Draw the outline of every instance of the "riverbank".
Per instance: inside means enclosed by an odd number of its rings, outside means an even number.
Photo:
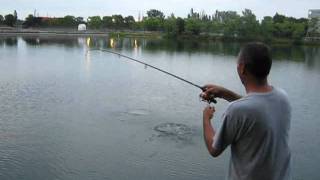
[[[256,41],[264,42],[268,44],[277,45],[311,45],[320,46],[320,37],[311,38],[311,37],[306,38],[302,39],[298,39],[280,38],[274,38],[254,37],[250,37],[252,38],[246,37],[233,37],[214,34],[205,34],[195,35],[187,34],[183,34],[176,37],[175,38],[184,40],[186,39],[190,39],[202,41],[231,42],[237,42],[242,43]]]
[[[73,29],[60,28],[56,29],[30,29],[8,28],[0,28],[0,36],[78,36],[82,37],[93,36],[100,36],[105,37],[103,36],[120,37],[130,37],[151,38],[161,38],[163,37],[163,33],[159,32],[143,31],[119,31],[105,30],[107,31],[94,30],[80,31]]]
[[[9,29],[1,30],[0,28],[0,36],[34,36],[38,35],[43,36],[109,36],[109,32],[87,31],[83,31],[65,30],[50,30],[32,29]]]
[[[269,44],[273,44],[296,45],[311,45],[320,46],[320,37],[316,37],[312,38],[308,37],[303,39],[296,40],[298,39],[278,38],[265,38],[261,37],[255,38],[231,37],[221,35],[213,34],[204,34],[194,35],[185,33],[177,36],[168,36],[165,32],[142,31],[123,31],[105,30],[107,31],[94,30],[80,31],[73,29],[21,29],[15,28],[7,29],[9,28],[3,29],[0,28],[0,36],[65,36],[86,37],[90,36],[105,37],[109,37],[122,38],[127,37],[131,38],[135,37],[140,38],[154,38],[158,39],[163,38],[167,38],[181,40],[199,40],[203,41],[232,42],[241,42],[260,41],[265,42]]]
[[[111,31],[110,36],[115,37],[142,37],[147,38],[145,37],[160,38],[174,39],[181,40],[191,40],[202,41],[223,42],[244,42],[259,41],[264,42],[268,44],[279,45],[311,45],[320,46],[320,37],[310,37],[302,39],[298,39],[278,38],[270,38],[258,37],[254,38],[238,37],[229,37],[217,34],[204,34],[194,35],[186,33],[180,35],[174,36],[168,36],[166,33],[162,32],[150,32],[146,33],[142,31],[140,32],[128,32],[122,31],[124,32],[112,32]]]

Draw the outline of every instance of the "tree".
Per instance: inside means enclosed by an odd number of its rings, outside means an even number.
[[[306,35],[306,31],[305,24],[303,23],[295,23],[293,26],[293,31],[292,35],[293,39],[298,40],[299,40]]]
[[[15,9],[14,11],[14,15],[13,13],[15,21],[17,21],[18,17],[17,15],[17,11]]]
[[[64,26],[75,26],[77,24],[76,19],[74,16],[69,15],[65,16],[62,20],[61,25]]]
[[[232,37],[238,34],[239,33],[239,29],[241,29],[241,19],[240,15],[238,15],[236,11],[216,11],[212,21],[214,22],[212,26],[210,27],[212,28],[216,31],[220,33],[220,32],[224,34],[222,35],[228,36],[232,36]]]
[[[135,24],[135,20],[133,16],[128,16],[124,18],[124,23],[125,27],[130,29],[133,28],[134,22]]]
[[[243,14],[240,19],[241,22],[241,26],[239,28],[239,35],[243,37],[255,37],[258,35],[259,31],[259,23],[256,18],[256,17],[251,10],[247,9],[246,9],[241,13]]]
[[[29,14],[25,19],[25,23],[24,21],[23,26],[27,28],[33,25],[33,20],[34,18],[32,14]]]
[[[219,34],[223,33],[223,24],[221,22],[217,21],[216,21],[214,18],[210,24],[210,32],[217,33],[215,34]]]
[[[284,15],[279,15],[281,14],[276,13],[273,18],[273,22],[276,23],[284,23],[284,22],[286,18]]]
[[[177,32],[177,34],[182,34],[185,30],[185,22],[182,18],[178,17],[176,20]]]
[[[217,9],[213,18],[213,20],[215,20],[221,23],[228,23],[228,21],[231,21],[240,17],[237,13],[236,11],[219,11]]]
[[[194,12],[193,8],[191,8],[190,13],[188,15],[188,20],[189,18],[200,19],[200,14],[196,12]]]
[[[4,23],[9,26],[13,27],[13,25],[14,25],[16,21],[14,15],[10,14],[6,15],[5,18]]]
[[[85,23],[84,20],[84,18],[82,17],[76,17],[75,20],[76,23],[79,24]]]
[[[274,34],[272,34],[274,30],[273,21],[272,17],[268,16],[265,16],[261,22],[261,32],[264,37],[264,38],[269,39],[271,39],[273,35]]]
[[[274,23],[274,30],[273,35],[279,38],[291,38],[293,33],[293,23],[291,23],[288,21],[285,20],[281,23]]]
[[[155,9],[150,9],[152,10],[147,11],[147,14],[149,18],[161,18],[159,19],[164,20],[165,16],[164,16],[163,12],[160,11]]]
[[[89,19],[87,20],[89,27],[96,29],[101,28],[102,24],[102,21],[100,16],[92,16],[87,18]]]
[[[165,19],[164,23],[164,27],[165,31],[166,32],[168,36],[176,36],[177,34],[177,28],[176,19],[174,15],[173,14],[170,16],[166,19]]]
[[[150,17],[146,18],[145,18],[143,22],[143,25],[146,30],[153,31],[158,31],[162,29],[163,25],[162,20],[161,22],[160,18]]]
[[[164,29],[168,36],[176,36],[182,34],[185,30],[185,22],[181,17],[177,18],[173,15],[175,14],[171,14],[171,16],[167,17],[164,22]]]
[[[185,27],[186,31],[193,34],[194,35],[198,35],[200,34],[201,24],[200,20],[194,18],[190,18],[186,20],[186,24]]]
[[[113,21],[111,16],[104,16],[102,19],[103,27],[108,28],[113,28],[114,26]]]
[[[116,28],[122,28],[124,25],[124,20],[122,16],[123,15],[112,15],[112,20],[115,27]]]
[[[3,24],[4,22],[4,18],[1,14],[0,16],[0,24]]]

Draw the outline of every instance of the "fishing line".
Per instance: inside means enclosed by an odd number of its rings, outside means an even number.
[[[120,53],[104,49],[96,49],[92,48],[94,49],[90,49],[90,51],[99,51],[114,54],[120,56],[118,57],[123,57],[127,59],[141,64],[145,66],[145,67],[149,67],[166,74],[170,76],[180,80],[187,83],[204,91],[206,90],[205,88],[192,82],[181,77],[164,70],[154,66],[142,61],[131,57]],[[209,98],[208,103],[214,102],[212,103],[216,103],[218,102],[214,99],[214,95],[211,95]]]

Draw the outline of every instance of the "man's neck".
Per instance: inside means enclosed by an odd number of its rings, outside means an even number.
[[[272,91],[272,86],[269,85],[267,81],[265,81],[265,82],[261,84],[251,83],[246,84],[245,88],[247,93],[266,93]]]

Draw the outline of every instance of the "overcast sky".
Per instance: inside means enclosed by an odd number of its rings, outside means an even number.
[[[17,10],[19,19],[24,19],[29,14],[33,14],[35,8],[40,16],[64,16],[70,14],[76,16],[81,16],[85,17],[96,15],[105,16],[103,15],[121,14],[125,16],[132,15],[137,19],[139,12],[145,14],[147,10],[154,8],[154,9],[158,9],[165,13],[165,15],[169,15],[173,12],[177,16],[186,17],[192,7],[196,11],[200,11],[204,10],[207,14],[213,14],[217,10],[232,10],[240,12],[246,8],[251,9],[257,16],[260,20],[264,16],[272,16],[277,12],[288,16],[301,17],[307,17],[308,9],[320,9],[320,0],[135,0],[137,1],[131,0],[1,0],[0,14],[4,15],[13,12],[13,10]]]

